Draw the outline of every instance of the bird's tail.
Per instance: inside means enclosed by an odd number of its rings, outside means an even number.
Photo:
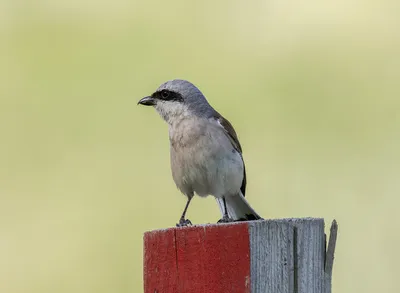
[[[262,219],[257,213],[249,204],[240,191],[239,194],[232,196],[227,196],[225,197],[227,209],[229,217],[236,221],[240,221],[255,220]],[[224,207],[223,198],[216,198],[222,215],[224,215],[224,211],[225,211]]]

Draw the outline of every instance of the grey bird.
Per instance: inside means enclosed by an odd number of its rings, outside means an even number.
[[[255,220],[262,219],[249,204],[245,198],[246,180],[246,175],[241,146],[233,126],[209,104],[205,97],[197,87],[188,81],[176,79],[164,83],[150,96],[142,98],[137,104],[148,106],[153,106],[163,119],[167,122],[169,127],[170,153],[172,175],[176,185],[181,192],[187,196],[187,202],[177,226],[185,226],[192,223],[185,217],[188,207],[195,193],[202,197],[213,195],[218,203],[223,218],[217,222],[225,222]]]

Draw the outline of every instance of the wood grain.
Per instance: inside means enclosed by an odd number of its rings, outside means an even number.
[[[211,225],[177,228],[146,233],[145,238],[145,247],[144,285],[145,293],[178,293],[245,293],[250,292],[250,249],[247,223],[229,224]],[[159,270],[168,270],[164,274]],[[165,247],[161,246],[165,240]]]
[[[175,233],[174,229],[170,229],[166,230],[159,230],[145,233],[144,238],[144,293],[179,293],[177,285],[178,272],[175,241]]]
[[[304,218],[300,219],[266,220],[235,223],[194,226],[153,231],[145,233],[144,240],[144,293],[331,293],[332,270],[337,232],[337,223],[333,221],[327,253],[325,249],[324,219]]]
[[[324,275],[325,253],[325,244],[324,221],[323,219],[304,218],[306,219],[290,219],[289,222],[294,227],[294,248],[293,246],[295,264],[294,267],[295,272],[294,279],[295,285],[294,292],[303,293],[319,293],[324,292]]]
[[[249,287],[250,269],[248,232],[247,223],[232,225],[213,225],[201,227],[193,227],[176,230],[177,255],[179,275],[179,292],[226,293],[243,293],[250,292]]]
[[[254,221],[249,224],[251,257],[251,292],[280,293],[292,293],[294,284],[293,273],[293,228],[288,221],[276,221],[269,220],[265,221]]]

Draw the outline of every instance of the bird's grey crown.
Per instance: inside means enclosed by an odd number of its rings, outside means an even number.
[[[202,93],[195,85],[188,81],[179,79],[175,79],[166,82],[159,86],[158,91],[167,90],[178,93],[183,97],[184,102],[191,111],[200,116],[206,117],[212,115],[216,112],[209,104],[205,97]]]

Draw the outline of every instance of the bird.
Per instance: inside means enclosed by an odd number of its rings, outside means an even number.
[[[192,225],[191,221],[185,217],[190,203],[195,194],[201,197],[211,195],[215,197],[223,217],[217,223],[227,223],[237,221],[246,221],[262,219],[258,213],[253,209],[245,198],[246,186],[246,172],[242,152],[242,148],[232,124],[214,109],[209,103],[201,91],[191,82],[181,79],[173,79],[161,84],[154,93],[139,100],[138,105],[152,106],[168,125],[170,145],[170,160],[173,179],[177,187],[187,198],[187,202],[177,225],[179,227]]]

